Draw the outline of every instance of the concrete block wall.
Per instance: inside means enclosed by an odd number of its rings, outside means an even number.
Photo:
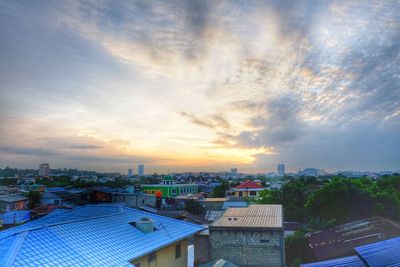
[[[261,232],[237,230],[233,231],[215,230],[210,230],[210,239],[212,260],[224,259],[240,266],[249,267],[259,267],[264,266],[279,267],[284,266],[284,245],[283,232],[273,231],[265,231]]]

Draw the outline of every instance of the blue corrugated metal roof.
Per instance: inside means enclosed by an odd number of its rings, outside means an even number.
[[[299,265],[302,267],[364,267],[366,266],[358,256],[351,256],[347,257],[330,260],[317,262]]]
[[[162,247],[187,237],[205,228],[200,226],[125,207],[112,205],[89,205],[71,210],[57,210],[42,218],[11,229],[0,232],[0,266],[130,266],[128,261],[147,254]],[[136,221],[145,216],[150,218],[154,221],[154,225],[158,230],[145,234],[128,223]]]
[[[389,266],[400,266],[400,237],[394,238],[383,241],[370,244],[354,248],[357,252],[368,265],[372,267]]]

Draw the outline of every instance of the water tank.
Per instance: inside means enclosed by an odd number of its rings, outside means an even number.
[[[154,225],[153,220],[149,218],[145,217],[143,217],[138,221],[136,223],[136,228],[140,230],[144,233],[149,233],[153,231]]]

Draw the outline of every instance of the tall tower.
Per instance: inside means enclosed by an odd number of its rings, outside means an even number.
[[[144,165],[143,164],[139,164],[138,167],[138,175],[140,176],[144,176]]]
[[[284,176],[285,174],[285,165],[283,163],[279,163],[281,164],[278,164],[277,168],[277,172],[279,176]]]
[[[49,163],[42,163],[41,165],[40,163],[39,170],[39,176],[48,177],[49,175],[50,168]]]

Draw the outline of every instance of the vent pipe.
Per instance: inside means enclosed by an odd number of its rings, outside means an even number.
[[[152,232],[154,228],[154,224],[152,219],[146,217],[142,217],[140,220],[135,223],[136,228],[140,230],[144,233],[148,233]]]

